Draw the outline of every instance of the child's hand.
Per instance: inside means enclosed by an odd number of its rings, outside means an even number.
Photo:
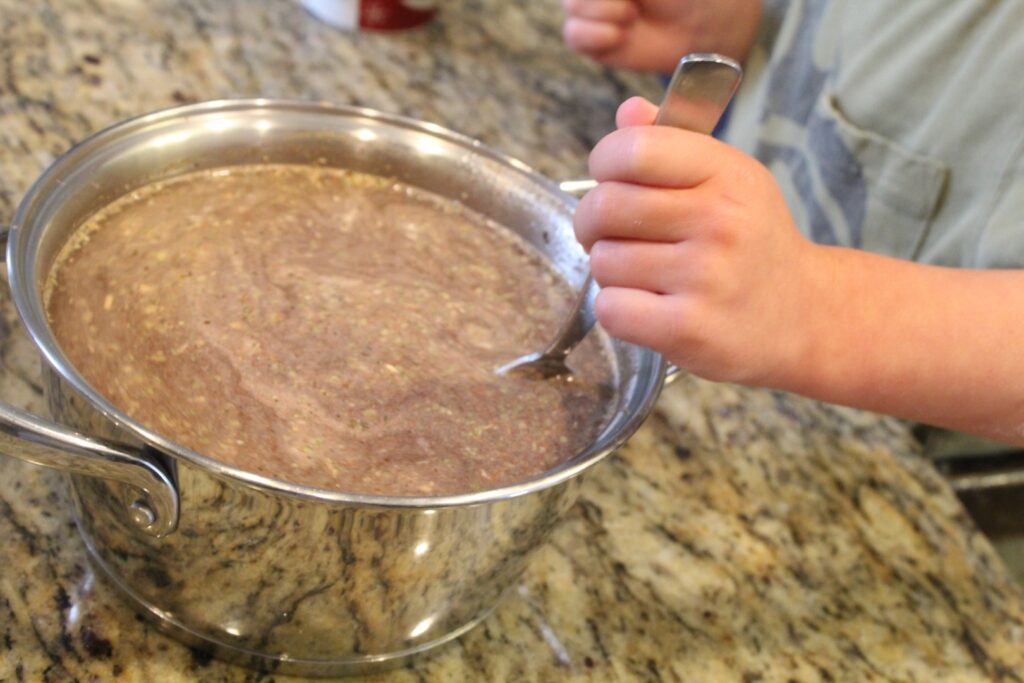
[[[683,55],[693,52],[719,52],[742,62],[752,45],[761,14],[761,0],[562,0],[567,16],[563,29],[564,39],[571,48],[609,66],[670,73]]]
[[[777,386],[787,382],[779,375],[795,368],[804,358],[817,326],[828,319],[821,293],[827,291],[830,268],[828,251],[802,238],[770,172],[754,159],[710,137],[669,127],[652,125],[657,108],[637,97],[619,107],[618,129],[599,142],[590,157],[590,172],[601,184],[582,199],[574,220],[577,238],[590,253],[592,274],[602,287],[596,306],[597,319],[612,336],[657,350],[684,369],[708,379]]]

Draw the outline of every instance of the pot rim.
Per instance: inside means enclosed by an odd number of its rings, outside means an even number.
[[[419,131],[457,145],[510,168],[553,195],[566,199],[556,183],[521,161],[489,147],[479,141],[430,122],[361,107],[317,101],[260,97],[212,100],[161,109],[122,120],[83,139],[57,158],[33,183],[17,207],[9,234],[6,259],[12,298],[28,334],[49,365],[107,419],[165,455],[188,462],[214,476],[254,488],[320,502],[371,507],[428,509],[486,504],[517,497],[549,488],[575,477],[621,446],[644,423],[660,393],[666,368],[664,358],[647,348],[640,351],[651,356],[654,371],[638,392],[646,392],[642,401],[614,434],[536,476],[508,486],[466,493],[434,496],[395,496],[347,492],[291,483],[236,467],[182,446],[139,423],[104,398],[83,378],[62,352],[46,320],[39,293],[23,278],[34,252],[19,256],[22,230],[32,205],[48,194],[48,189],[63,172],[88,161],[93,152],[123,136],[160,122],[217,112],[258,110],[297,110],[331,116],[363,117],[382,124]]]

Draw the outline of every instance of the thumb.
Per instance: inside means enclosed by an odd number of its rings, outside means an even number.
[[[637,126],[653,125],[658,112],[658,108],[647,100],[641,97],[632,97],[621,104],[617,111],[616,118],[616,122],[617,128],[623,128]]]

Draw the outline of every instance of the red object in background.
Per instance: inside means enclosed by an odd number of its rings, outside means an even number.
[[[435,0],[360,0],[359,7],[359,28],[370,30],[397,30],[411,28],[427,22],[432,19],[438,9]]]

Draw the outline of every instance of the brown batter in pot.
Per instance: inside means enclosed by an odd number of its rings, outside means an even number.
[[[493,368],[545,343],[569,305],[572,292],[520,238],[455,204],[381,178],[309,166],[261,165],[199,172],[145,187],[114,202],[86,222],[57,259],[47,291],[47,315],[63,350],[91,385],[135,420],[189,448],[247,470],[291,482],[346,491],[396,495],[438,495],[493,488],[533,476],[572,456],[592,440],[604,417],[610,366],[595,334],[574,355],[574,382],[495,376]]]

